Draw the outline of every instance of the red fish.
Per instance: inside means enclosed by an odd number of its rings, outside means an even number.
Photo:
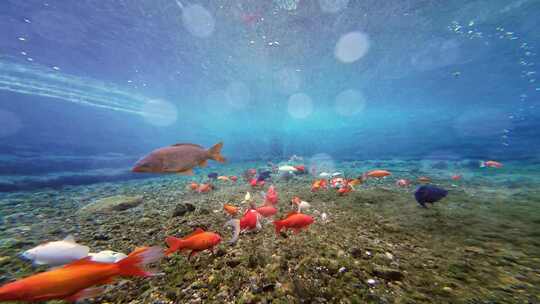
[[[238,240],[240,233],[244,231],[248,231],[257,229],[261,229],[260,219],[262,216],[254,209],[248,209],[244,214],[241,219],[232,219],[225,224],[225,226],[231,226],[234,228],[233,237],[228,243],[234,243]]]
[[[251,186],[252,187],[260,187],[264,186],[265,182],[264,180],[260,181],[256,181],[258,180],[256,178],[252,178],[254,179],[251,179],[249,183]]]
[[[229,177],[231,181],[232,180],[234,182],[235,182],[239,179],[238,178],[237,176],[231,176]]]
[[[346,183],[343,185],[337,190],[338,194],[338,195],[342,196],[352,191],[352,187],[347,183]]]
[[[336,177],[331,179],[330,182],[331,187],[334,188],[340,187],[346,183],[346,181],[345,179],[340,177]]]
[[[303,165],[299,165],[295,166],[292,166],[297,169],[299,173],[304,173],[305,171],[305,166]]]
[[[276,205],[278,202],[278,194],[273,185],[268,188],[267,192],[264,197],[265,199],[265,203],[267,204]]]
[[[462,177],[462,175],[456,174],[457,175],[453,175],[452,178],[451,176],[452,180],[457,181],[461,179]]]
[[[274,207],[269,205],[265,205],[257,208],[255,210],[264,217],[270,217],[276,214],[277,213],[277,209]]]
[[[311,216],[300,213],[294,212],[290,212],[285,219],[274,221],[273,223],[275,227],[276,234],[279,234],[282,229],[293,229],[294,233],[299,233],[301,229],[305,229],[315,221]]]
[[[177,251],[191,250],[189,255],[188,260],[199,252],[205,250],[210,250],[213,254],[213,248],[221,242],[221,238],[219,234],[211,232],[207,232],[200,228],[197,228],[194,232],[185,237],[181,239],[172,236],[165,238],[169,248],[164,254],[169,255]]]
[[[194,182],[192,182],[189,187],[190,187],[191,190],[196,191],[198,188],[199,186],[200,185]]]
[[[146,277],[155,275],[154,273],[145,271],[143,267],[148,264],[158,261],[163,255],[163,249],[160,247],[145,247],[136,249],[126,258],[114,263],[104,263],[91,261],[89,257],[74,262],[59,268],[33,275],[29,277],[12,282],[0,287],[0,301],[15,301],[38,302],[53,300],[64,300],[73,302],[87,298],[98,296],[103,290],[102,288],[91,288],[94,286],[112,283],[118,276],[133,276]]]
[[[502,168],[503,166],[503,164],[499,162],[491,160],[487,161],[481,161],[480,163],[480,167],[487,167],[498,168]]]

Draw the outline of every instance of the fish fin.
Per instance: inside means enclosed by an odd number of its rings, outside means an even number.
[[[197,228],[191,233],[185,237],[183,238],[187,238],[198,234],[206,232],[205,231],[205,230],[199,227]]]
[[[181,249],[182,245],[182,240],[178,238],[170,236],[166,238],[166,242],[169,248],[169,249],[166,250],[165,255],[169,256],[171,254]]]
[[[204,160],[200,162],[199,165],[201,167],[207,167],[208,164],[207,160]]]
[[[275,230],[276,234],[279,234],[283,227],[282,221],[278,220],[274,221],[273,223],[275,227]]]
[[[486,167],[486,165],[485,161],[481,161],[480,160],[479,165],[481,168]]]
[[[219,162],[223,163],[227,160],[221,155],[221,150],[223,146],[223,143],[221,142],[213,146],[208,150],[209,156],[209,158]]]
[[[193,250],[192,250],[189,255],[188,257],[188,261],[194,256],[197,254],[198,254],[199,251]]]
[[[90,256],[88,256],[83,258],[68,264],[62,267],[62,268],[66,268],[76,266],[88,265],[95,264],[103,264],[103,263],[92,261]]]
[[[189,169],[184,171],[178,172],[178,174],[183,175],[194,175],[193,169]]]
[[[63,241],[72,243],[76,243],[74,236],[71,234],[67,235],[63,240]]]
[[[203,149],[205,148],[201,146],[196,144],[186,143],[178,143],[176,144],[171,145],[174,146],[190,146],[197,147]]]
[[[163,248],[156,246],[150,247],[136,249],[125,258],[115,263],[119,269],[119,275],[124,276],[137,276],[144,277],[153,276],[157,274],[153,272],[146,271],[142,268],[147,264],[155,262],[162,258],[164,254]]]
[[[80,291],[66,298],[63,299],[66,301],[71,302],[73,303],[82,300],[99,296],[101,294],[105,291],[105,287],[90,287],[92,288],[87,288]]]
[[[298,214],[298,212],[296,211],[292,211],[288,213],[285,218],[287,218],[293,215]]]
[[[233,244],[236,243],[239,237],[240,231],[241,230],[240,225],[240,220],[238,219],[232,219],[225,223],[224,227],[229,226],[233,227],[233,236],[231,240],[230,239],[229,244]]]

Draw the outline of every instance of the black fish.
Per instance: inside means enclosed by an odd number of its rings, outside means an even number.
[[[447,196],[448,192],[447,190],[431,185],[424,185],[417,188],[414,194],[416,200],[422,207],[426,208],[426,203],[433,203],[438,201]]]
[[[259,174],[259,175],[257,179],[258,183],[260,181],[263,181],[269,178],[270,178],[271,174],[271,171],[265,171],[260,173]]]
[[[219,174],[214,172],[209,174],[208,173],[208,178],[216,180],[214,179],[217,179],[218,175]]]

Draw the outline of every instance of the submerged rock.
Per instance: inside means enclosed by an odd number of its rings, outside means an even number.
[[[85,206],[78,211],[82,214],[107,213],[118,211],[122,211],[133,208],[139,205],[143,202],[142,196],[130,196],[118,195],[100,199]]]
[[[400,271],[392,269],[379,267],[374,269],[373,274],[374,275],[387,281],[400,281],[403,279],[404,275]]]
[[[184,215],[189,212],[191,212],[195,210],[195,206],[193,204],[189,203],[185,203],[183,204],[178,204],[175,208],[172,213],[172,217],[179,217]]]

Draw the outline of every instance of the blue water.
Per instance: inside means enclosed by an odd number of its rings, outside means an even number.
[[[136,158],[154,148],[181,141],[198,143],[208,146],[220,140],[225,142],[224,154],[233,160],[266,158],[279,145],[282,155],[327,153],[338,159],[357,159],[377,157],[426,158],[434,154],[458,158],[535,159],[540,149],[537,132],[539,87],[537,82],[536,49],[540,39],[535,22],[540,5],[534,1],[384,1],[349,1],[329,1],[272,2],[238,1],[219,3],[203,1],[191,4],[172,1],[97,3],[93,1],[5,1],[0,5],[1,23],[0,95],[3,126],[0,151],[8,156],[49,155],[89,156],[117,153]],[[345,52],[356,52],[355,47],[367,48],[361,58],[351,62],[341,62],[335,53],[339,39],[350,32],[365,35],[365,40],[345,47]],[[301,117],[291,115],[290,97],[302,93],[297,111]],[[341,113],[336,104],[337,96],[351,89],[353,94],[344,94]]]

